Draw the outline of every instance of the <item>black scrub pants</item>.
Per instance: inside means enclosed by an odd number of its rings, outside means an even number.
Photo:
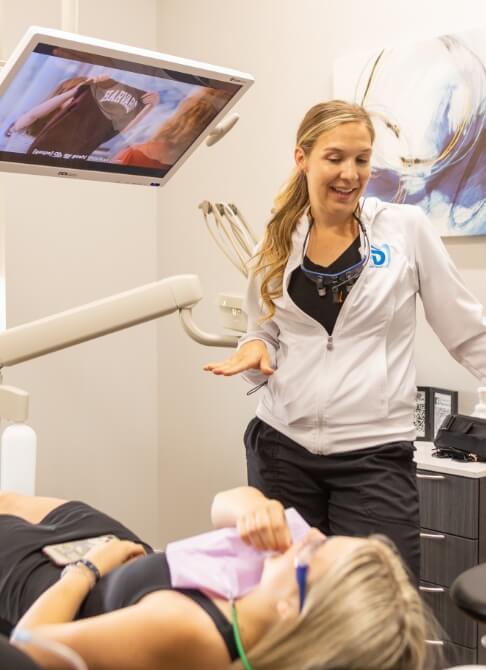
[[[416,479],[416,466],[413,459],[414,447],[413,442],[394,442],[340,454],[318,455],[312,453],[256,417],[248,425],[244,437],[247,459],[248,483],[262,491],[268,497],[277,499],[286,507],[294,507],[311,526],[316,527],[327,535],[366,536],[373,533],[385,534],[393,541],[417,584],[419,580],[420,566],[419,507]]]

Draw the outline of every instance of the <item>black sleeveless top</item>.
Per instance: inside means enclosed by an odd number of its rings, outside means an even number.
[[[206,611],[223,639],[232,661],[238,658],[231,623],[205,594],[195,589],[173,589],[169,566],[164,553],[156,553],[133,532],[115,519],[80,501],[69,501],[52,510],[39,524],[32,524],[14,515],[0,514],[0,633],[7,634],[39,596],[59,579],[61,568],[53,564],[42,551],[42,546],[113,533],[119,539],[142,543],[149,555],[123,565],[104,576],[97,582],[82,604],[76,618],[84,618],[110,612],[136,603],[145,595],[160,590],[177,590],[195,602]],[[3,670],[2,657],[0,652],[0,669]]]
[[[120,609],[135,604],[146,595],[159,590],[173,590],[183,594],[203,608],[210,617],[224,641],[232,661],[237,660],[238,656],[231,623],[209,597],[197,589],[172,588],[171,583],[171,574],[165,553],[152,553],[120,567],[108,574],[98,582],[85,601],[79,613],[79,618],[84,618]]]
[[[288,289],[290,297],[298,307],[321,324],[326,330],[329,335],[331,335],[343,303],[337,303],[333,302],[332,292],[328,290],[325,296],[319,296],[315,283],[304,274],[299,266],[292,273]],[[304,262],[306,269],[328,273],[337,273],[347,269],[361,260],[360,249],[360,239],[359,234],[348,248],[328,267],[317,265],[305,256]],[[343,291],[344,299],[347,293]]]

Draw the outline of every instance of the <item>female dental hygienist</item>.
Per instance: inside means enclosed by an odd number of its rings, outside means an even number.
[[[427,320],[453,357],[486,385],[486,319],[483,308],[462,283],[434,227],[419,208],[362,197],[371,173],[370,161],[375,130],[364,108],[335,99],[310,108],[298,129],[295,153],[296,170],[279,196],[254,260],[247,295],[248,330],[235,354],[223,362],[207,364],[204,369],[223,376],[244,372],[250,382],[264,386],[256,414],[245,434],[249,483],[287,506],[294,506],[309,523],[327,534],[364,535],[375,532],[386,534],[395,542],[416,579],[419,574],[419,512],[413,451],[416,386],[414,362],[415,309],[417,293],[423,301]]]

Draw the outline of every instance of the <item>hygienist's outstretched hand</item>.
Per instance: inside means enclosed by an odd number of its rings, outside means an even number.
[[[261,340],[251,340],[243,345],[236,353],[227,359],[221,362],[211,363],[206,364],[203,369],[217,375],[231,376],[250,369],[256,369],[266,375],[270,375],[275,371],[270,365],[270,357],[265,343]]]

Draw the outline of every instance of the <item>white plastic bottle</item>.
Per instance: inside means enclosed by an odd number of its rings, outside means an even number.
[[[35,431],[25,423],[14,423],[7,426],[3,432],[1,441],[0,464],[0,490],[7,490],[28,495],[35,495],[36,463],[37,440]]]
[[[486,419],[486,387],[479,387],[478,389],[479,401],[476,405],[473,411],[472,416]]]

